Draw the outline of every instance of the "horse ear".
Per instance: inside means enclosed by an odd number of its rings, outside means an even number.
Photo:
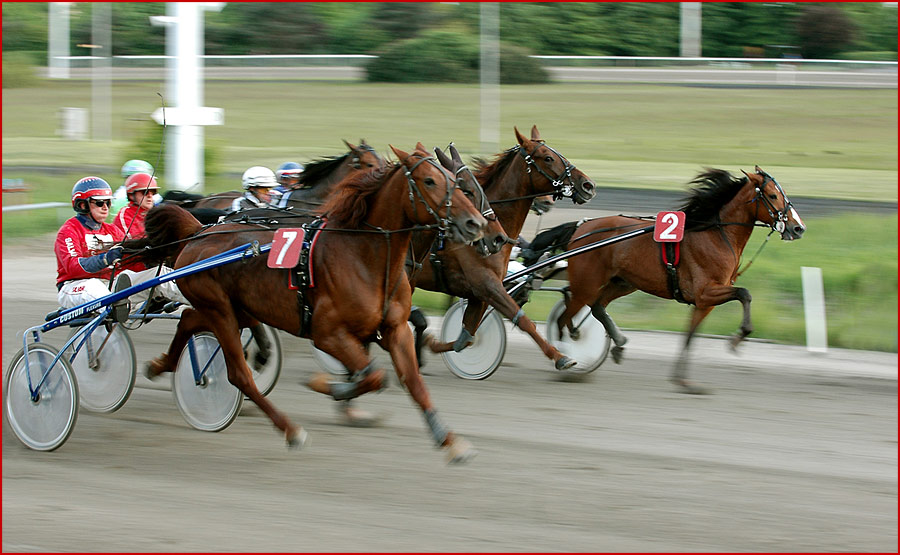
[[[415,149],[415,150],[419,150],[423,152],[428,152],[428,150],[422,142],[417,142]]]
[[[541,141],[540,134],[535,124],[532,128],[531,131],[531,139],[534,141]]]
[[[434,151],[437,158],[443,167],[449,170],[453,170],[453,166],[452,162],[440,148],[436,147],[435,146]]]
[[[527,140],[519,131],[514,125],[514,129],[517,141],[519,145],[523,145]]]
[[[398,149],[392,145],[389,145],[391,149],[398,158],[398,159],[402,163],[406,161],[409,156],[409,154],[399,149]]]
[[[453,161],[457,162],[458,164],[463,165],[463,162],[459,153],[454,144],[450,142],[449,148]]]
[[[755,165],[755,171],[756,173],[761,175],[765,173],[758,165]]]
[[[752,174],[752,175],[748,173],[742,169],[741,172],[748,178],[749,182],[755,183],[760,180],[760,176],[757,174]]]
[[[347,141],[343,139],[342,140],[349,150],[354,151],[358,148]]]

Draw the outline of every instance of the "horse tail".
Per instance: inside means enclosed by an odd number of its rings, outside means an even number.
[[[148,265],[155,265],[176,258],[186,244],[182,240],[200,231],[204,226],[191,213],[177,205],[171,204],[161,204],[148,211],[145,221],[145,236],[141,238],[123,242],[124,252],[129,255],[128,261],[141,261]]]
[[[538,234],[531,243],[527,247],[522,249],[523,263],[527,266],[535,264],[545,252],[551,252],[564,249],[570,240],[579,224],[579,222],[575,221],[561,224]]]

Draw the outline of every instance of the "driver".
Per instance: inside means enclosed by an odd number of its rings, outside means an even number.
[[[231,211],[236,212],[242,210],[256,208],[274,208],[276,203],[272,199],[272,189],[279,185],[276,181],[275,176],[271,169],[261,166],[253,166],[245,171],[242,176],[242,185],[246,192],[234,200],[231,206]]]

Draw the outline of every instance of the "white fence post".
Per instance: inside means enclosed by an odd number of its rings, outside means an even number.
[[[821,267],[801,267],[803,295],[806,330],[807,349],[811,352],[827,352],[827,332],[823,280]]]

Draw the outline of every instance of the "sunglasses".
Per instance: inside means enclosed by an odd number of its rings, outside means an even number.
[[[98,207],[100,207],[107,206],[107,207],[111,206],[111,200],[107,199],[102,200],[90,199],[90,202],[94,205]]]

